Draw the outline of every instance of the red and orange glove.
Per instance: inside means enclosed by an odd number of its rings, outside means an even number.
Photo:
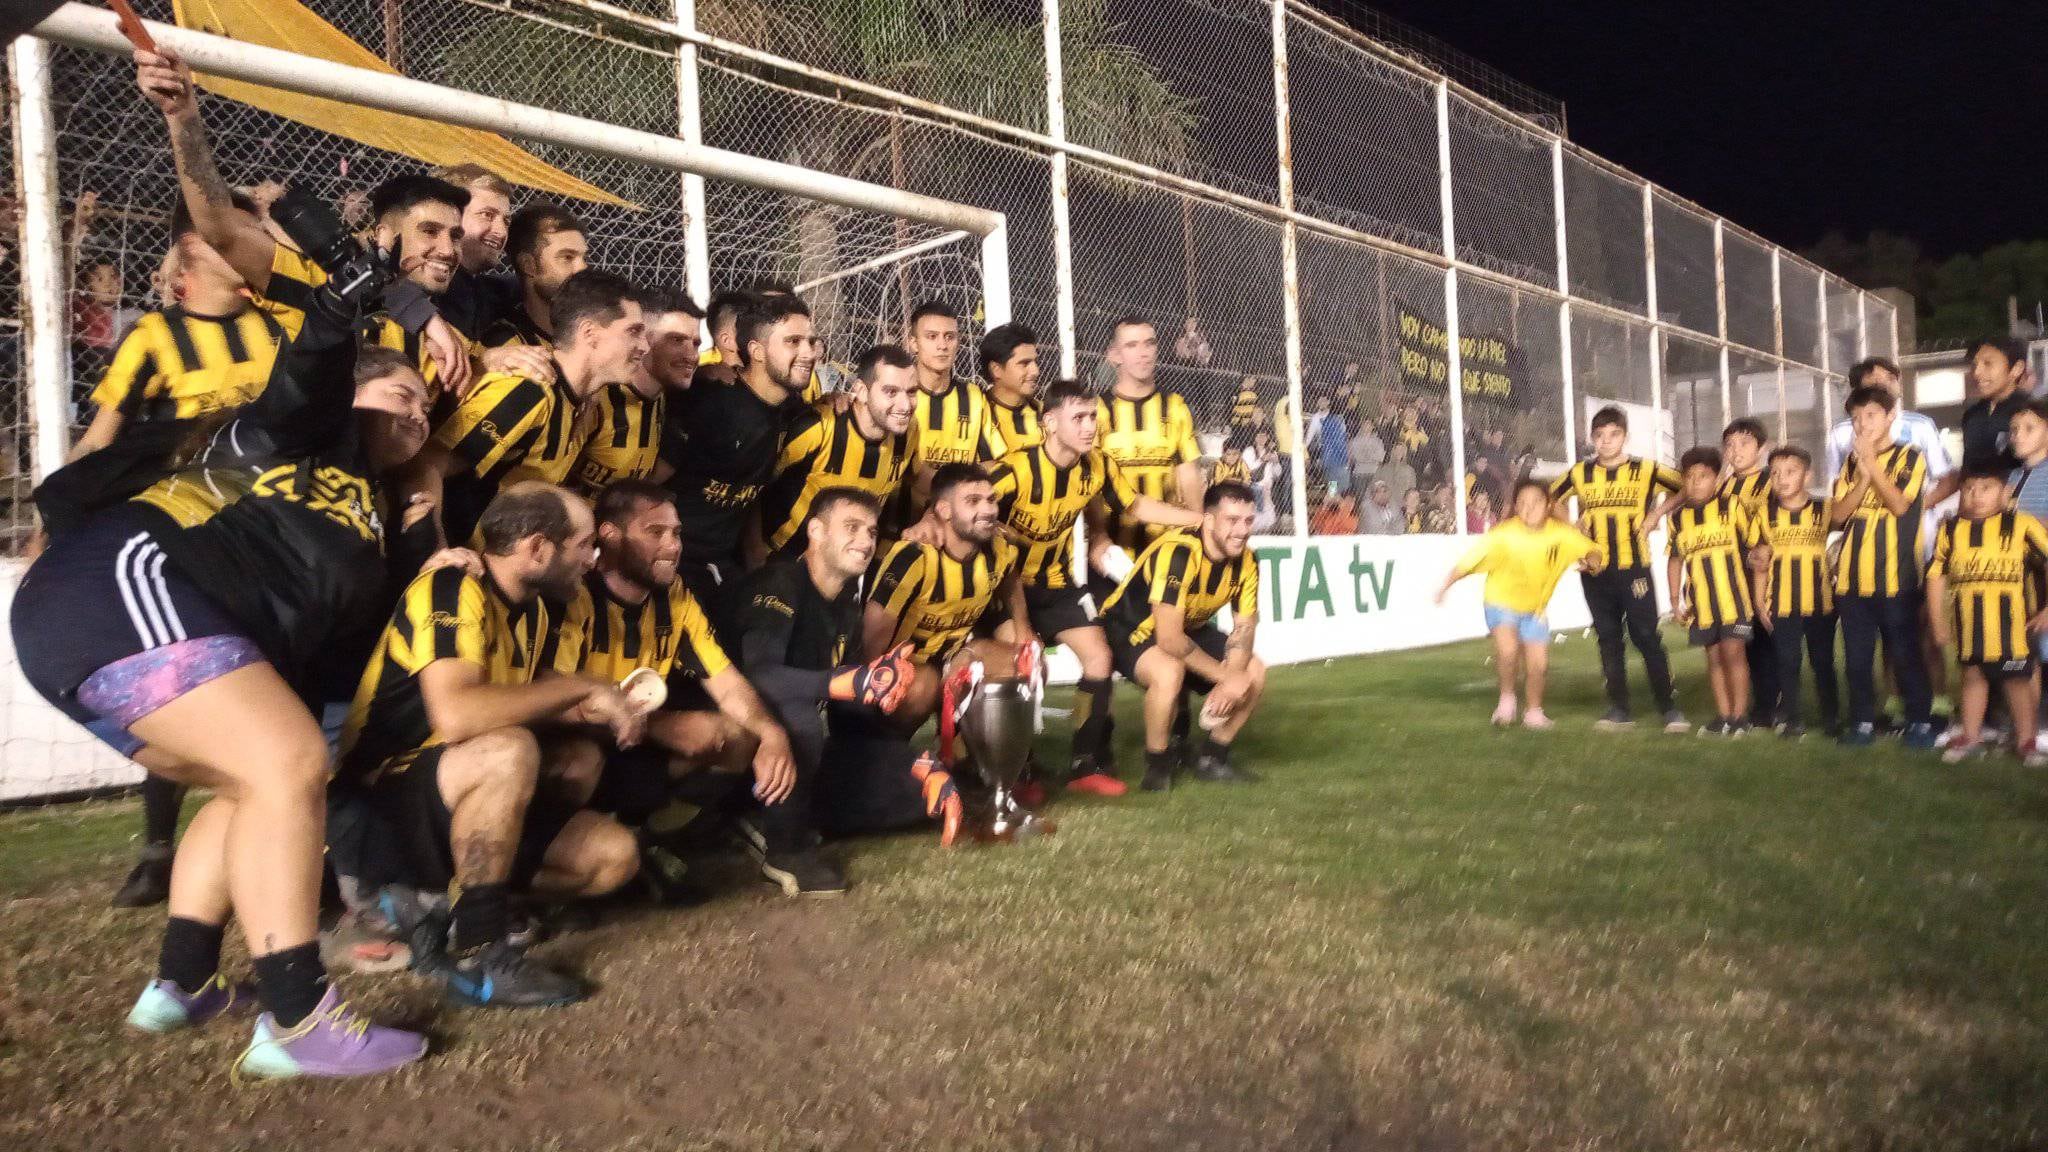
[[[942,821],[941,846],[950,847],[957,840],[964,817],[964,807],[962,799],[950,772],[946,770],[932,753],[926,752],[914,763],[911,770],[913,777],[919,782],[928,816]]]
[[[884,713],[892,713],[901,703],[910,685],[914,672],[914,666],[909,658],[913,646],[907,643],[865,664],[849,666],[835,671],[829,682],[829,697],[834,700],[858,703],[875,707]]]

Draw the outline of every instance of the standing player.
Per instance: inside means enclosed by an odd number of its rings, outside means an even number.
[[[1842,629],[1849,702],[1849,725],[1841,739],[1854,747],[1875,741],[1876,700],[1875,655],[1880,637],[1899,684],[1908,723],[1901,739],[1911,748],[1932,748],[1935,744],[1927,670],[1919,642],[1921,594],[1917,550],[1920,501],[1928,476],[1927,460],[1916,447],[1895,442],[1891,436],[1896,397],[1882,386],[1866,385],[1850,393],[1846,407],[1856,432],[1849,457],[1834,485],[1829,504],[1831,526],[1845,533],[1835,573],[1836,603]]]
[[[776,559],[791,559],[806,545],[810,505],[821,492],[839,487],[865,491],[887,504],[902,487],[913,457],[915,434],[912,422],[916,386],[912,356],[899,347],[884,345],[869,349],[859,360],[851,404],[837,405],[828,399],[816,402],[788,427],[774,478],[768,485],[759,504],[759,521],[766,553]]]
[[[988,394],[971,381],[952,374],[959,345],[959,316],[947,305],[929,300],[912,311],[906,342],[916,361],[916,490],[906,523],[922,510],[921,494],[929,490],[936,469],[952,463],[975,464],[992,458],[997,446]]]
[[[1150,792],[1170,789],[1176,764],[1171,748],[1175,712],[1182,708],[1183,688],[1208,697],[1201,721],[1207,733],[1193,771],[1198,780],[1251,782],[1255,776],[1230,762],[1230,746],[1259,704],[1265,684],[1265,665],[1253,654],[1259,609],[1257,564],[1247,547],[1256,506],[1252,492],[1240,484],[1223,484],[1205,492],[1202,523],[1196,531],[1170,533],[1153,542],[1103,606],[1103,621],[1116,669],[1144,689],[1146,768],[1141,787]],[[1226,607],[1232,611],[1232,628],[1227,635],[1212,623]]]
[[[1068,787],[1106,795],[1122,795],[1124,787],[1114,774],[1110,740],[1113,665],[1110,650],[1090,597],[1073,581],[1072,547],[1075,524],[1089,507],[1099,502],[1113,515],[1129,517],[1142,524],[1186,528],[1200,527],[1200,515],[1137,492],[1118,464],[1097,445],[1098,405],[1079,381],[1060,380],[1046,391],[1041,441],[1033,447],[1008,453],[991,470],[992,489],[1011,541],[1023,549],[1019,569],[1028,621],[1034,634],[1069,647],[1081,664],[1081,679],[1077,685]]]
[[[413,947],[414,967],[443,979],[451,1000],[475,1006],[545,1006],[571,1003],[587,994],[581,983],[528,957],[512,940],[511,896],[516,886],[553,898],[595,897],[615,890],[633,877],[638,859],[634,837],[614,821],[583,809],[575,796],[588,782],[556,779],[563,762],[545,763],[533,726],[549,722],[607,726],[622,747],[638,742],[644,720],[614,683],[575,676],[535,678],[551,624],[541,596],[572,596],[595,558],[592,513],[580,499],[555,486],[531,482],[511,486],[493,500],[480,521],[482,576],[449,567],[422,574],[406,589],[363,673],[344,735],[343,770],[362,781],[399,845],[395,870],[363,879],[383,886],[383,910]],[[410,889],[436,892],[458,891],[445,922],[433,901],[411,898]]]
[[[1723,431],[1721,441],[1726,473],[1717,493],[1732,497],[1745,505],[1753,520],[1758,519],[1771,489],[1771,477],[1765,463],[1768,434],[1762,422],[1749,416],[1733,420]],[[1771,727],[1776,721],[1780,702],[1776,671],[1776,654],[1767,631],[1757,628],[1748,643],[1747,656],[1752,696],[1749,716],[1753,727]]]
[[[1748,653],[1755,617],[1745,552],[1759,543],[1749,505],[1735,496],[1718,492],[1723,462],[1719,450],[1703,446],[1688,450],[1681,459],[1683,503],[1671,518],[1667,582],[1674,602],[1674,618],[1689,627],[1692,645],[1706,649],[1710,682],[1717,708],[1717,719],[1699,729],[1703,736],[1741,736],[1750,731]]]
[[[2034,748],[2038,699],[2031,636],[2048,628],[2048,610],[2031,604],[2030,588],[2048,567],[2048,529],[2030,515],[2007,507],[2006,472],[1996,459],[1964,465],[1960,514],[1942,527],[1927,575],[1927,596],[1934,610],[1935,640],[1945,648],[1953,644],[1962,670],[1962,736],[1943,753],[1944,762],[1957,763],[1979,752],[1992,679],[2000,683],[2013,724],[2017,751],[2030,768],[2048,764],[2048,757]]]
[[[674,492],[684,532],[679,574],[719,629],[725,628],[725,588],[735,585],[741,572],[740,549],[747,517],[774,473],[793,399],[808,378],[815,357],[810,313],[793,296],[750,300],[737,321],[740,375],[730,383],[708,374],[669,399],[661,462],[656,474]]]
[[[1021,324],[1011,323],[988,330],[978,348],[991,406],[992,452],[997,457],[1035,445],[1041,438],[1037,393],[1041,371],[1035,332]]]
[[[1839,736],[1840,704],[1834,657],[1836,622],[1827,546],[1830,524],[1826,503],[1812,500],[1807,489],[1811,471],[1809,454],[1797,445],[1774,449],[1770,459],[1772,490],[1755,517],[1761,544],[1769,553],[1768,564],[1753,571],[1758,620],[1769,637],[1776,659],[1780,700],[1776,721],[1781,737],[1799,740],[1806,732],[1800,701],[1801,644],[1811,656],[1824,733]]]
[[[1516,683],[1518,665],[1526,684],[1522,724],[1530,729],[1545,730],[1555,726],[1543,709],[1550,639],[1546,610],[1559,579],[1574,565],[1594,574],[1605,564],[1605,552],[1578,530],[1551,517],[1547,485],[1527,478],[1516,485],[1512,496],[1514,516],[1487,532],[1447,576],[1435,599],[1440,605],[1455,583],[1473,573],[1487,573],[1483,595],[1485,623],[1493,642],[1500,697],[1491,722],[1498,727],[1514,724],[1517,712]]]
[[[652,478],[656,469],[668,395],[689,389],[696,368],[702,311],[684,295],[670,292],[643,293],[640,301],[648,335],[648,351],[630,381],[609,383],[591,400],[590,431],[574,469],[573,484],[584,496],[595,500],[605,487],[620,480]]]
[[[1959,421],[1962,434],[1961,469],[1939,479],[1925,503],[1932,509],[1961,488],[1963,472],[1976,467],[2001,467],[2009,471],[2018,464],[2010,434],[2012,419],[2031,399],[2021,385],[2028,366],[2026,343],[2013,338],[1975,340],[1968,349],[1969,375],[1976,391],[1976,399],[1966,407]]]
[[[588,268],[588,245],[582,223],[569,211],[556,205],[544,203],[526,206],[511,217],[506,247],[511,256],[518,283],[517,301],[497,315],[490,326],[479,334],[479,341],[485,348],[513,344],[541,347],[552,345],[557,328],[553,311],[554,298],[572,277]]]
[[[1623,631],[1641,655],[1666,733],[1686,732],[1690,726],[1676,706],[1668,660],[1658,628],[1658,613],[1643,524],[1660,491],[1677,493],[1681,484],[1678,473],[1653,461],[1627,456],[1627,418],[1618,407],[1608,406],[1594,413],[1590,433],[1595,459],[1578,462],[1552,485],[1551,496],[1556,503],[1575,497],[1580,505],[1577,526],[1607,553],[1603,570],[1582,576],[1585,596],[1597,636],[1609,709],[1594,727],[1608,730],[1632,727]]]
[[[591,430],[583,411],[586,401],[609,384],[633,380],[648,352],[648,335],[636,287],[618,275],[593,268],[568,279],[549,304],[563,338],[550,346],[553,360],[559,369],[553,382],[543,382],[512,373],[491,373],[479,380],[435,431],[433,440],[417,461],[415,489],[436,504],[444,542],[465,543],[471,538],[483,510],[505,485],[524,480],[565,483]]]
[[[1184,398],[1160,391],[1157,380],[1158,344],[1155,327],[1143,317],[1127,316],[1112,323],[1106,359],[1115,368],[1116,377],[1110,393],[1099,401],[1098,442],[1129,478],[1139,494],[1176,503],[1191,510],[1201,505],[1200,449],[1196,443],[1192,418]],[[1134,557],[1156,533],[1124,516],[1108,522],[1106,533],[1091,534],[1090,568],[1104,575],[1095,585],[1099,595],[1105,598],[1121,574],[1105,570],[1102,563],[1113,543]]]

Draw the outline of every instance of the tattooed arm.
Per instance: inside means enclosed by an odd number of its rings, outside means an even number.
[[[234,207],[232,190],[219,171],[198,110],[192,74],[181,58],[166,50],[154,52],[135,51],[138,86],[165,115],[182,196],[197,233],[260,295],[268,286],[276,242],[254,217]]]
[[[1225,667],[1232,674],[1241,674],[1247,672],[1253,654],[1258,620],[1253,614],[1234,618],[1227,641]]]

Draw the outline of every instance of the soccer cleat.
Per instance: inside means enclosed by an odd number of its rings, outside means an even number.
[[[2021,761],[2024,768],[2031,769],[2037,769],[2048,767],[2048,752],[2038,751],[2027,752]]]
[[[1494,726],[1501,727],[1511,726],[1515,722],[1517,709],[1516,702],[1511,698],[1503,698],[1498,704],[1491,717],[1491,722]]]
[[[1191,771],[1194,779],[1214,783],[1256,783],[1258,778],[1255,774],[1232,765],[1229,760],[1214,756],[1201,756]]]
[[[1936,747],[1937,734],[1933,726],[1927,723],[1918,723],[1907,726],[1901,734],[1900,739],[1903,746],[1917,750],[1931,750]]]
[[[1683,734],[1690,730],[1690,725],[1682,711],[1674,708],[1666,710],[1663,714],[1663,730],[1668,734]]]
[[[201,1025],[241,1003],[250,1002],[253,994],[249,988],[228,984],[217,972],[197,993],[187,994],[174,982],[159,978],[149,982],[126,1018],[128,1026],[144,1032],[162,1035]]]
[[[446,962],[450,913],[441,901],[409,887],[390,885],[379,890],[376,908],[410,952],[410,967],[415,972],[431,974],[439,972]]]
[[[169,896],[173,856],[170,845],[145,847],[142,854],[111,901],[116,908],[135,908],[152,906],[166,902]]]
[[[636,879],[651,903],[669,907],[684,907],[704,903],[710,895],[694,878],[686,861],[668,847],[643,836],[640,845],[641,865]]]
[[[1718,718],[1700,726],[1696,734],[1704,738],[1716,738],[1729,735],[1730,728],[1726,719]]]
[[[1173,784],[1173,773],[1169,766],[1148,766],[1141,779],[1140,790],[1148,792],[1162,792],[1169,791]]]
[[[504,939],[509,946],[523,951],[536,946],[548,938],[551,933],[543,917],[530,907],[515,904],[509,915],[510,923]]]
[[[1036,810],[1044,806],[1048,799],[1048,792],[1042,782],[1035,778],[1027,778],[1019,783],[1013,791],[1012,796],[1016,803],[1027,809]]]
[[[761,859],[761,874],[781,888],[786,896],[833,897],[842,895],[849,889],[849,883],[843,874],[814,850],[800,852],[770,853]]]
[[[1599,719],[1594,722],[1595,730],[1608,731],[1631,729],[1635,723],[1627,710],[1618,708],[1611,708]]]
[[[1522,719],[1523,726],[1528,729],[1542,731],[1549,730],[1555,727],[1554,723],[1541,708],[1532,708],[1524,712]]]
[[[1738,717],[1725,722],[1726,726],[1726,735],[1732,738],[1740,738],[1749,734],[1753,728],[1751,721],[1746,718]]]
[[[1798,741],[1803,739],[1807,733],[1806,726],[1796,721],[1788,721],[1779,725],[1777,731],[1781,738],[1790,741]]]
[[[1951,765],[1959,764],[1983,753],[1985,746],[1981,743],[1972,743],[1958,735],[1941,754],[1942,763]]]
[[[550,1007],[578,1002],[588,995],[587,987],[576,978],[543,965],[503,939],[463,956],[450,957],[442,974],[448,1000],[471,1007]]]
[[[377,1025],[352,1011],[341,998],[338,989],[330,984],[318,1006],[299,1025],[288,1030],[280,1028],[272,1014],[264,1013],[257,1021],[251,1043],[234,1064],[234,1075],[265,1079],[308,1077],[350,1077],[386,1073],[422,1057],[427,1051],[427,1039],[421,1034]]]
[[[1073,764],[1065,789],[1091,795],[1111,798],[1125,795],[1129,788],[1121,780],[1102,768],[1093,757],[1078,757]]]
[[[1876,740],[1876,727],[1874,723],[1865,722],[1849,726],[1839,738],[1841,745],[1852,747],[1866,747],[1874,744]]]

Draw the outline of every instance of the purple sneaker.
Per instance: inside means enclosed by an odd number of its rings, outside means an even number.
[[[379,1026],[352,1011],[343,1001],[337,987],[330,985],[317,1008],[295,1028],[282,1031],[267,1011],[257,1021],[251,1043],[234,1065],[235,1075],[261,1079],[363,1076],[389,1072],[426,1054],[427,1038],[417,1033]]]
[[[229,984],[217,973],[194,994],[187,994],[173,981],[154,978],[146,987],[127,1017],[127,1023],[138,1030],[154,1034],[166,1034],[202,1024],[235,1006],[252,1002],[253,992],[246,986]]]

